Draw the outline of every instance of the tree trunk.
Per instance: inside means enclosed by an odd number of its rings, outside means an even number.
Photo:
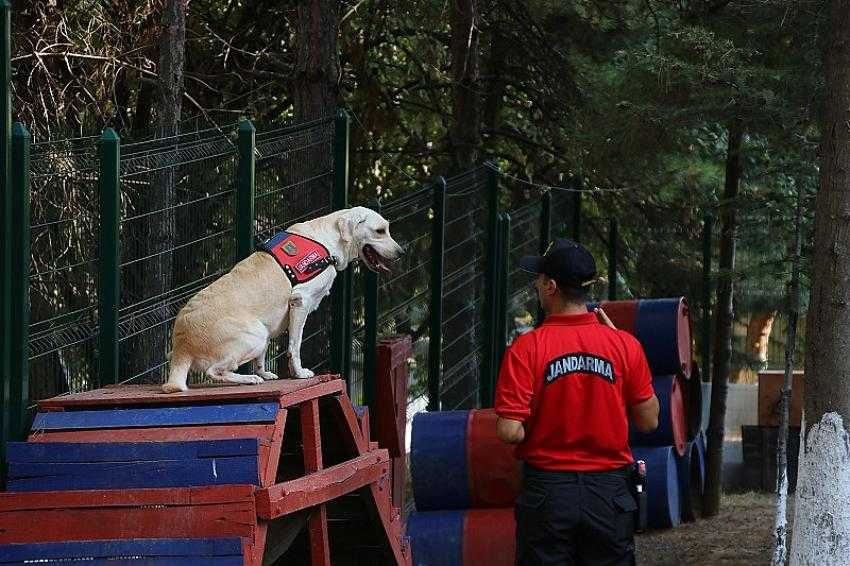
[[[169,167],[153,173],[146,201],[146,211],[163,211],[152,216],[148,226],[149,234],[145,244],[147,251],[146,256],[157,254],[149,262],[142,262],[144,274],[143,298],[162,297],[153,326],[149,329],[143,355],[147,354],[147,361],[135,372],[148,371],[141,380],[148,382],[160,382],[165,368],[151,369],[163,363],[168,347],[169,314],[167,292],[172,288],[173,270],[173,256],[170,250],[177,242],[173,207],[175,203],[175,168]],[[159,137],[164,139],[161,147],[166,148],[171,142],[166,140],[179,134],[184,86],[186,15],[188,0],[167,0],[163,8],[158,75],[157,110],[157,132]]]
[[[850,307],[850,140],[850,26],[850,2],[846,0],[831,0],[830,33],[824,54],[825,92],[820,160],[820,185],[816,202],[810,302],[807,321],[804,420],[802,425],[794,528],[790,564],[846,564],[850,551],[850,443],[846,421],[850,415]]]
[[[450,135],[455,173],[471,168],[477,163],[481,143],[480,134],[481,106],[479,88],[479,16],[477,0],[451,0],[450,5],[451,35],[451,73],[454,84],[453,119],[453,131]]]
[[[301,0],[297,7],[298,34],[297,39],[297,59],[293,87],[293,97],[295,117],[299,121],[330,115],[334,112],[339,94],[339,82],[340,74],[337,45],[338,23],[338,3],[334,0]]]
[[[715,516],[719,510],[722,487],[724,424],[725,418],[728,381],[731,370],[733,312],[733,273],[735,262],[735,242],[737,218],[736,211],[738,190],[742,168],[741,147],[743,133],[740,123],[736,122],[729,128],[724,193],[721,214],[721,229],[719,261],[719,276],[716,291],[717,297],[713,351],[713,368],[709,425],[707,432],[707,470],[703,512],[705,516]]]
[[[776,510],[774,530],[774,543],[773,566],[784,566],[786,557],[787,520],[786,516],[788,484],[787,473],[787,445],[789,421],[789,413],[796,349],[796,330],[800,307],[800,265],[803,197],[804,193],[803,183],[798,186],[798,198],[795,216],[795,233],[792,260],[792,274],[788,292],[788,334],[786,344],[784,382],[781,397],[779,433],[777,443],[777,461]]]

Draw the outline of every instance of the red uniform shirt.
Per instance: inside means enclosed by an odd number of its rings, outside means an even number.
[[[526,439],[517,447],[516,457],[536,467],[549,470],[584,471],[602,471],[615,469],[634,462],[628,443],[627,407],[647,400],[654,395],[650,370],[641,345],[631,334],[602,325],[593,312],[579,315],[552,315],[538,328],[517,338],[506,352],[502,363],[496,390],[495,411],[501,417],[524,422]]]

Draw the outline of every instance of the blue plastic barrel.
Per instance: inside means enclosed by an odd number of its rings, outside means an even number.
[[[411,452],[411,477],[415,503],[419,511],[431,510],[462,509],[470,507],[470,495],[467,466],[467,427],[470,411],[443,411],[441,412],[420,413],[414,416],[412,427]]]
[[[604,301],[600,303],[588,303],[588,309],[601,306],[617,328],[633,334],[641,344],[645,352],[651,371],[655,375],[681,374],[688,378],[692,372],[691,322],[687,300],[683,297],[633,300],[627,301]]]
[[[457,566],[463,564],[463,549],[464,511],[430,511],[432,512],[413,513],[408,517],[406,529],[407,536],[410,537],[414,566]]]
[[[675,449],[671,446],[665,447],[632,447],[632,452],[635,460],[645,460],[647,470],[647,497],[648,503],[647,522],[649,528],[663,529],[677,526],[681,523],[678,476]]]
[[[696,441],[692,441],[687,443],[684,455],[677,458],[677,469],[679,488],[679,496],[681,508],[681,516],[684,521],[695,521],[701,513],[701,500],[703,491],[705,470],[703,458]]]

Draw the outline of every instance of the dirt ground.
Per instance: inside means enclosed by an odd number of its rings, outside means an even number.
[[[738,565],[745,566],[768,564],[772,554],[772,532],[775,514],[774,497],[772,493],[749,493],[724,494],[720,514],[712,519],[701,519],[692,523],[685,523],[674,529],[650,532],[636,536],[637,564],[641,566],[707,565]],[[788,517],[790,534],[793,518],[793,493],[789,498]]]

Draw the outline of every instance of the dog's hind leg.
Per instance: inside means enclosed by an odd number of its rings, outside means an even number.
[[[240,375],[233,372],[238,366],[237,362],[229,361],[223,361],[212,364],[206,371],[207,375],[216,381],[244,384],[259,384],[264,382],[263,378],[257,375]]]
[[[301,364],[300,352],[304,327],[308,313],[309,312],[304,303],[302,297],[295,297],[290,301],[289,318],[289,357],[291,376],[303,379],[314,377],[314,372],[308,369],[303,368]]]
[[[164,393],[172,393],[182,391],[188,391],[187,380],[188,373],[191,367],[192,359],[186,356],[173,357],[170,361],[170,368],[168,381],[161,386]]]

